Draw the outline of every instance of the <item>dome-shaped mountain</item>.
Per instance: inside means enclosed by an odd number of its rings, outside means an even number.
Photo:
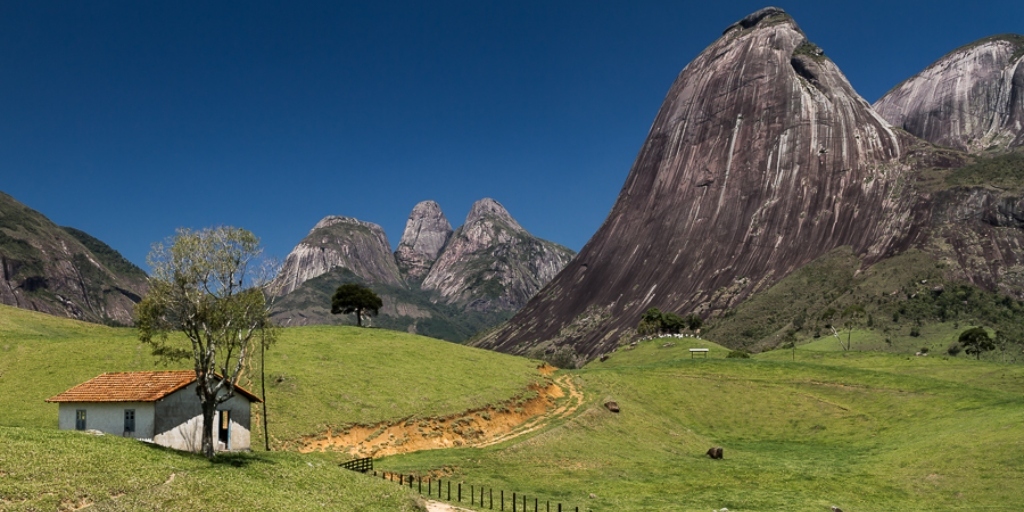
[[[950,52],[924,70],[898,85],[875,103],[874,108],[892,124],[935,144],[975,152],[993,147],[1002,148],[1024,145],[1024,35],[1002,35],[987,38]]]
[[[327,273],[335,268],[344,268],[360,279],[387,284],[402,284],[402,278],[392,255],[386,235],[379,225],[344,216],[328,216],[318,222],[310,232],[288,255],[278,275],[271,284],[270,289],[274,295],[286,295],[307,281]]]
[[[669,91],[608,218],[575,259],[507,323],[478,344],[516,354],[570,347],[585,359],[613,349],[649,307],[707,315],[720,312],[834,248],[848,245],[866,259],[878,259],[907,240],[912,201],[898,194],[901,181],[901,136],[854,91],[841,72],[780,8],[764,8],[733,25],[683,70]]]

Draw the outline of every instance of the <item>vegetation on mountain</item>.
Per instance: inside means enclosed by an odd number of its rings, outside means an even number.
[[[840,248],[798,270],[719,317],[709,321],[706,334],[731,346],[757,350],[765,350],[798,340],[842,338],[835,346],[849,347],[853,335],[881,340],[882,344],[863,348],[884,349],[903,344],[910,344],[915,330],[919,336],[927,325],[956,327],[962,324],[985,324],[1000,333],[998,342],[1007,358],[1024,357],[1024,328],[1018,320],[1024,312],[1024,303],[1010,297],[945,278],[945,266],[920,251],[912,250],[863,268],[860,260],[847,248]],[[829,325],[844,332],[834,334]]]
[[[153,354],[169,361],[190,361],[195,368],[198,393],[203,415],[202,452],[208,459],[214,456],[213,433],[217,406],[229,400],[249,367],[256,349],[273,343],[277,333],[270,323],[268,307],[262,287],[267,282],[259,276],[261,250],[258,238],[247,230],[230,227],[218,227],[195,231],[182,228],[166,244],[156,244],[148,259],[153,270],[149,291],[136,308],[136,321],[140,340],[152,346]],[[171,338],[169,333],[181,333],[188,339],[188,344],[182,344],[178,338]]]
[[[331,313],[336,315],[356,313],[357,326],[362,327],[362,315],[376,316],[383,305],[382,299],[369,288],[353,283],[338,286],[331,300]]]
[[[126,259],[118,252],[105,243],[83,231],[70,227],[65,226],[61,228],[81,243],[95,255],[100,262],[109,269],[115,272],[134,277],[144,279],[147,277],[146,273],[140,268]]]
[[[23,308],[43,311],[53,314],[96,322],[124,325],[131,323],[131,310],[146,289],[146,277],[143,271],[126,260],[110,247],[80,230],[59,227],[44,216],[0,192],[0,298],[0,302]]]

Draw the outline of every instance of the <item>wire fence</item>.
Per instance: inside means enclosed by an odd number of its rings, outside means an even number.
[[[538,496],[529,496],[525,493],[511,492],[480,486],[436,478],[429,478],[386,471],[374,471],[371,457],[351,461],[341,464],[343,468],[361,472],[408,487],[432,499],[480,507],[481,509],[517,512],[579,512],[579,506],[569,507],[560,502],[554,502],[548,499],[543,500]]]

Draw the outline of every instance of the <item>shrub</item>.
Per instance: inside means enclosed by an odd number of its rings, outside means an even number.
[[[964,348],[957,342],[952,342],[947,349],[947,354],[954,357],[958,355]]]
[[[748,352],[741,350],[733,350],[725,357],[730,358],[744,358],[742,359],[750,358],[750,354]]]
[[[909,335],[913,337],[919,337],[920,335],[920,329],[916,326],[915,326],[910,329]]]

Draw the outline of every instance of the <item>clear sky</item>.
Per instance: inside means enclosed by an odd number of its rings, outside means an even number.
[[[435,199],[457,228],[476,199],[494,197],[530,232],[579,251],[607,215],[675,75],[731,23],[769,3],[742,1],[396,1],[345,2],[173,1],[0,1],[0,189],[59,223],[86,230],[143,267],[151,244],[173,234],[176,227],[240,226],[260,235],[269,253],[282,259],[322,216],[343,214],[382,225],[396,246],[411,208],[420,200]],[[834,1],[778,2],[841,69],[870,103],[950,50],[980,38],[1006,32],[1024,33],[1024,1]]]

